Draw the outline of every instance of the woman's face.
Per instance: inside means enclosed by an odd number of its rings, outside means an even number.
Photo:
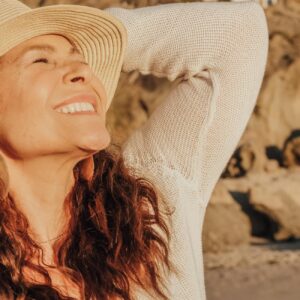
[[[64,36],[50,34],[35,37],[20,44],[8,52],[1,58],[0,69],[0,149],[11,157],[22,158],[30,158],[43,155],[60,154],[68,154],[78,158],[89,151],[93,152],[98,151],[108,146],[110,142],[110,136],[105,125],[105,109],[107,100],[105,91],[101,82],[93,73],[90,67],[86,64],[83,56],[75,52],[70,55],[72,45]],[[57,111],[54,107],[71,97],[80,95],[76,102],[85,102],[84,94],[94,97],[96,102],[96,112],[66,113]],[[25,51],[33,46],[39,46],[39,49]],[[72,110],[68,110],[65,106],[65,112]]]

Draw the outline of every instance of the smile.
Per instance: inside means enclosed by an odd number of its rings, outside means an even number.
[[[98,109],[99,109],[96,96],[94,94],[90,93],[84,93],[86,94],[81,93],[67,99],[61,102],[56,104],[53,108],[56,112],[63,114],[72,115],[98,115]]]
[[[60,113],[69,114],[76,114],[81,113],[79,114],[86,113],[96,113],[95,107],[90,103],[86,102],[75,102],[77,103],[73,103],[62,106],[56,109],[55,110]]]

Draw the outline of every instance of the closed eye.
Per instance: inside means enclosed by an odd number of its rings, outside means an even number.
[[[50,61],[46,58],[40,58],[34,61],[33,62],[33,63],[42,62],[46,62],[46,63]],[[81,63],[85,65],[89,65],[87,62],[83,61]]]
[[[33,63],[40,62],[48,62],[48,59],[44,58],[40,58],[34,61],[33,62]]]

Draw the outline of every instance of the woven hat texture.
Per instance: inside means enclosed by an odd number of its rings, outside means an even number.
[[[62,5],[62,4],[46,6],[32,9],[21,2],[17,0],[0,0],[0,57],[8,51],[22,42],[33,37],[46,34],[59,34],[64,36],[71,40],[82,54],[89,65],[95,74],[101,81],[104,86],[107,96],[107,109],[109,108],[118,83],[123,62],[125,50],[127,45],[127,32],[125,27],[121,21],[115,17],[101,9],[78,5]]]

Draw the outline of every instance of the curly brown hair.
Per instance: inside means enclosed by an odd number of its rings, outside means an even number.
[[[93,179],[89,182],[81,176],[81,161],[73,168],[75,183],[64,202],[64,206],[70,217],[67,234],[53,244],[55,267],[73,282],[80,289],[81,299],[134,299],[131,282],[147,290],[153,290],[157,299],[168,299],[162,288],[167,288],[159,270],[160,261],[170,271],[176,272],[176,268],[169,258],[170,229],[164,216],[171,216],[168,208],[164,211],[160,208],[160,204],[166,204],[149,179],[134,175],[131,168],[126,166],[121,151],[115,151],[104,149],[93,155],[95,170]],[[11,299],[63,299],[74,300],[75,298],[65,295],[53,286],[48,271],[40,265],[34,263],[28,258],[33,257],[36,253],[40,253],[43,261],[43,250],[28,234],[29,223],[27,218],[16,206],[12,196],[1,193],[0,198],[1,203],[0,218],[0,298]],[[38,272],[45,280],[44,284],[26,280],[23,271],[24,267],[30,268],[33,272]],[[0,180],[0,190],[5,191],[4,182]]]

